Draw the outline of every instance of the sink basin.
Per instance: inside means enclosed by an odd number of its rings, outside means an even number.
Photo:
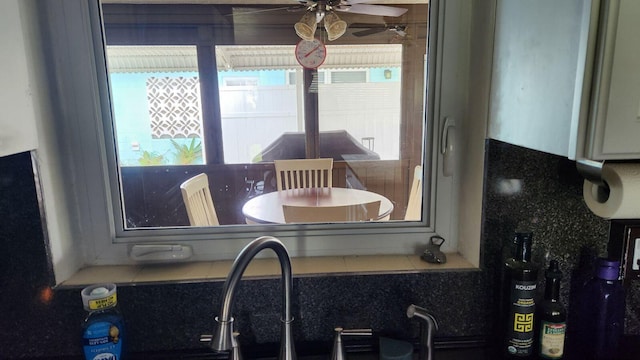
[[[221,360],[226,359],[226,356],[219,354],[215,354],[207,350],[201,351],[171,351],[147,353],[131,354],[131,360],[166,360],[170,359],[174,360],[178,359],[187,360]],[[435,360],[482,360],[487,359],[487,351],[482,348],[466,348],[462,349],[436,349],[434,354]],[[378,354],[374,352],[357,352],[355,353],[347,352],[346,356],[348,360],[379,360]],[[328,360],[328,354],[325,355],[299,356],[298,360]],[[264,357],[259,359],[269,360],[276,359],[276,357]],[[417,353],[414,353],[414,359],[417,359]]]
[[[448,339],[435,342],[434,360],[482,360],[491,358],[489,349],[484,341],[473,340]],[[209,348],[198,349],[167,351],[159,351],[131,354],[130,360],[227,360],[226,354],[214,353]],[[311,343],[301,344],[296,348],[298,360],[328,360],[332,344],[324,343]],[[346,346],[346,360],[379,360],[377,349],[371,344],[377,343],[369,341],[356,346],[352,340],[350,346]],[[243,355],[246,359],[277,360],[278,344],[270,344],[261,346],[243,348]],[[413,359],[417,360],[418,354],[416,349]]]
[[[435,356],[436,360],[480,360],[487,359],[487,351],[481,348],[469,348],[467,349],[451,349],[435,350]]]
[[[481,348],[467,348],[463,349],[435,349],[434,356],[435,360],[482,360],[487,359],[487,352]],[[379,358],[377,353],[370,352],[368,353],[347,353],[347,360],[378,360]],[[326,360],[326,357],[314,357],[308,360]],[[418,354],[414,352],[414,360],[418,359]],[[303,357],[299,360],[306,360],[308,357]]]

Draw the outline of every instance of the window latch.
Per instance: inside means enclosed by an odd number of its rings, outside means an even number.
[[[455,162],[454,156],[455,150],[455,120],[450,117],[446,117],[442,131],[441,137],[440,148],[441,153],[443,156],[443,175],[447,177],[451,176],[453,174]]]
[[[193,253],[192,247],[187,245],[165,244],[136,244],[131,247],[129,255],[132,260],[140,262],[171,262],[187,260],[192,257]]]

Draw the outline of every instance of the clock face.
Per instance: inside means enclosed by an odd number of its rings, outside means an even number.
[[[315,69],[321,65],[325,61],[326,55],[326,47],[319,39],[315,39],[310,41],[306,40],[301,40],[297,45],[295,51],[296,59],[303,67],[311,69]]]

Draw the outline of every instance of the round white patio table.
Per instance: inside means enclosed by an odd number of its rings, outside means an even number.
[[[379,213],[376,220],[387,220],[393,210],[394,206],[390,200],[383,196],[373,192],[356,189],[331,187],[333,188],[314,188],[285,190],[268,193],[257,196],[247,201],[243,206],[242,211],[247,223],[272,224],[284,224],[285,222],[282,205],[305,206],[344,206],[357,205],[380,200],[381,201]]]

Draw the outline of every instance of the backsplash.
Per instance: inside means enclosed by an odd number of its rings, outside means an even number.
[[[293,286],[294,330],[296,343],[330,343],[334,327],[357,328],[367,327],[394,336],[414,339],[417,335],[417,321],[406,318],[405,309],[411,303],[428,308],[436,317],[441,325],[438,337],[486,336],[492,333],[501,248],[519,226],[534,232],[534,260],[542,266],[552,258],[557,259],[566,275],[577,269],[580,252],[589,249],[597,255],[605,255],[609,223],[590,213],[582,199],[582,180],[575,170],[575,164],[568,160],[495,141],[488,141],[482,255],[483,268],[477,271],[438,271],[416,274],[328,276],[295,278]],[[79,289],[49,291],[50,278],[29,154],[25,153],[0,158],[0,255],[0,287],[3,297],[0,308],[3,319],[0,329],[0,358],[15,358],[79,355],[81,323],[84,315]],[[127,323],[130,350],[136,352],[203,348],[198,340],[200,335],[211,332],[213,319],[219,308],[222,282],[206,282],[157,285],[123,286],[119,288],[119,302]],[[277,342],[279,337],[280,291],[279,279],[243,280],[238,287],[234,312],[244,346]],[[627,334],[639,334],[640,289],[634,284],[628,294],[626,329]],[[568,276],[562,283],[562,298],[569,301],[571,281]],[[278,299],[270,303],[264,299]]]

